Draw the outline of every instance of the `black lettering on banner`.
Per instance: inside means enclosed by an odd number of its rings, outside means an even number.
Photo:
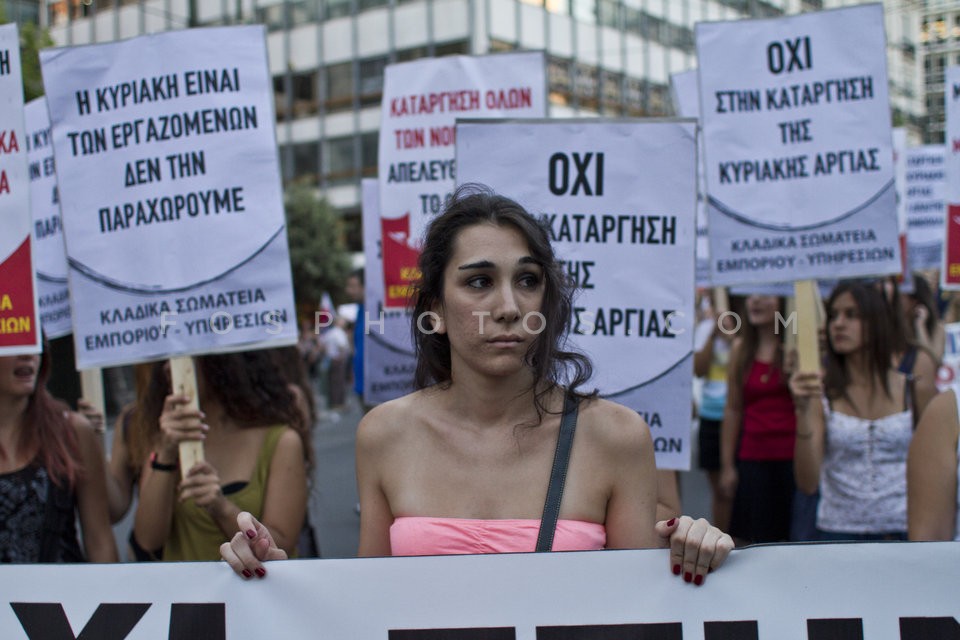
[[[913,618],[900,618],[900,640],[927,640],[935,638],[939,640],[960,640],[960,623],[953,617],[937,617],[923,618],[915,617]]]
[[[472,628],[450,629],[418,629],[388,630],[388,640],[515,640],[516,636],[515,627],[499,627],[497,628]]]
[[[10,603],[29,640],[124,640],[150,607],[151,603],[101,603],[78,636],[74,635],[61,603]],[[176,603],[171,605],[168,640],[193,640],[200,638],[207,640],[226,640],[225,607],[224,603]]]
[[[176,603],[171,606],[169,636],[169,640],[191,640],[195,639],[214,640],[226,640],[225,609],[225,603]]]
[[[787,40],[783,42],[771,42],[767,48],[767,58],[768,68],[772,74],[789,73],[793,71],[808,70],[812,68],[812,56],[810,38],[808,36],[792,40]]]
[[[5,49],[0,51],[0,76],[7,75],[11,73],[10,59],[9,50]]]
[[[102,603],[98,607],[79,635],[75,637],[61,603],[9,603],[30,640],[123,640],[136,625],[151,605],[147,603]]]
[[[560,151],[551,156],[548,162],[548,185],[552,194],[559,196],[566,195],[569,187],[571,196],[576,196],[582,188],[584,196],[603,196],[604,153],[589,152],[582,154],[575,152],[568,156]],[[576,170],[576,175],[570,188],[570,161],[571,157]],[[594,166],[592,185],[587,173],[592,162]]]
[[[850,618],[848,619],[807,619],[807,626],[808,640],[863,640],[862,618]]]
[[[705,640],[759,640],[757,620],[746,620],[744,621],[712,621],[704,622],[704,636]]]
[[[666,623],[608,625],[596,625],[541,627],[537,627],[537,640],[683,640],[682,623],[676,622]]]

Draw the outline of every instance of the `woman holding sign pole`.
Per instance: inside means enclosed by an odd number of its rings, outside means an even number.
[[[828,301],[828,344],[824,373],[794,372],[790,384],[797,410],[795,465],[797,484],[802,491],[812,493],[819,487],[821,496],[817,513],[817,526],[822,540],[864,540],[905,539],[907,530],[906,477],[907,452],[913,434],[914,416],[907,377],[892,366],[893,331],[884,297],[876,288],[860,282],[845,282],[838,285]]]
[[[107,510],[105,463],[97,435],[85,419],[51,396],[45,386],[50,374],[52,361],[46,349],[43,355],[0,356],[0,563],[70,562],[115,562],[118,558]],[[83,540],[83,550],[78,543],[75,522],[78,516]]]
[[[593,367],[585,356],[563,349],[572,311],[571,286],[561,270],[545,228],[516,202],[473,187],[461,189],[429,227],[419,262],[421,274],[413,316],[419,391],[374,408],[361,422],[357,436],[357,471],[361,508],[360,556],[375,556],[585,550],[671,546],[670,570],[696,585],[702,584],[708,571],[721,565],[732,547],[732,539],[705,521],[681,517],[656,523],[657,481],[650,430],[636,412],[577,389],[589,379]],[[220,551],[237,573],[263,572],[262,560],[284,557],[268,529],[246,513],[236,519],[241,531]]]
[[[153,449],[141,472],[139,500],[134,523],[134,541],[140,548],[163,560],[213,560],[219,558],[219,544],[232,534],[238,512],[250,511],[269,523],[279,547],[290,553],[295,549],[305,515],[307,492],[307,466],[311,458],[308,431],[296,399],[269,350],[195,357],[200,411],[188,408],[189,397],[170,393],[170,383],[162,364],[154,368],[154,376],[142,406],[143,413],[154,418],[152,431],[145,435]],[[177,461],[180,441],[203,440],[205,460],[196,464],[182,480]]]

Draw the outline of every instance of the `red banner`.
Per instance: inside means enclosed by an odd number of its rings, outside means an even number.
[[[36,301],[31,270],[31,239],[27,237],[19,247],[4,262],[0,263],[0,347],[27,346],[36,344],[38,328],[34,321],[36,314]]]
[[[383,259],[385,284],[385,306],[389,308],[404,307],[408,305],[412,291],[412,286],[420,277],[418,266],[419,251],[413,245],[413,240],[410,236],[410,213],[406,212],[402,217],[393,219],[381,218],[382,255]]]
[[[947,213],[945,249],[945,268],[943,276],[943,282],[948,285],[954,285],[960,287],[960,204],[949,204]]]

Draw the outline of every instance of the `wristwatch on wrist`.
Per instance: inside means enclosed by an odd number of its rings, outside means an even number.
[[[150,458],[150,465],[152,469],[165,472],[173,472],[178,469],[178,465],[176,462],[169,464],[159,462],[157,451],[152,451]]]

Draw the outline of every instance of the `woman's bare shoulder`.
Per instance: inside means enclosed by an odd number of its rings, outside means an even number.
[[[624,453],[633,452],[651,445],[651,439],[649,427],[639,413],[623,405],[611,401],[598,398],[593,398],[582,401],[580,413],[585,439],[597,446],[614,453]],[[580,428],[578,434],[582,433]]]
[[[392,443],[398,438],[409,432],[411,427],[420,422],[423,412],[429,409],[430,400],[422,389],[396,399],[378,405],[372,409],[363,417],[358,426],[357,435],[358,446],[370,447]]]

